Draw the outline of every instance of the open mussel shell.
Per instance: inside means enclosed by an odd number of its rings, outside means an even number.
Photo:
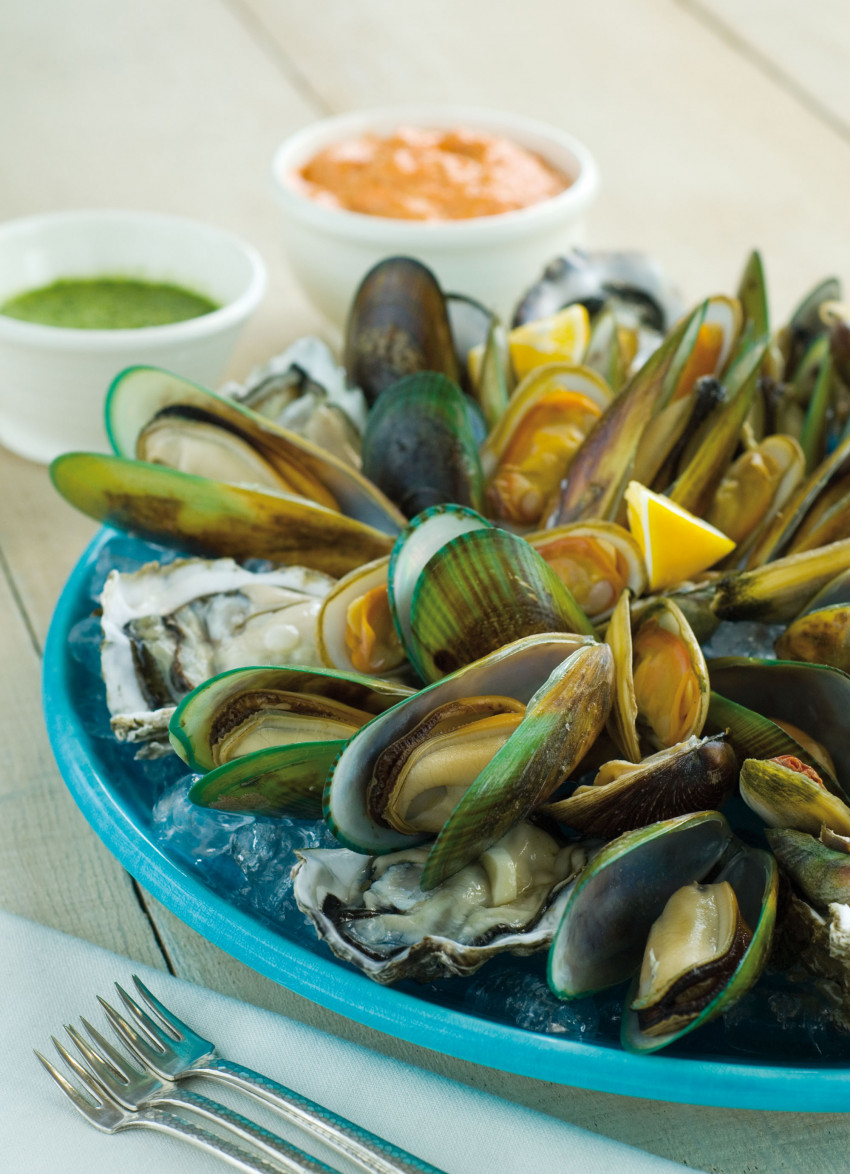
[[[423,888],[432,888],[470,863],[540,805],[573,773],[603,729],[611,708],[614,680],[614,660],[608,645],[594,643],[576,650],[554,670],[530,699],[521,723],[465,792],[438,835],[428,855],[421,881]]]
[[[774,434],[764,438],[759,444],[747,449],[734,461],[721,481],[704,519],[736,542],[737,548],[733,557],[735,564],[741,564],[750,548],[757,540],[762,530],[785,504],[805,474],[805,458],[797,440],[793,436]]]
[[[67,453],[55,459],[49,473],[58,492],[73,506],[99,521],[156,543],[201,556],[229,556],[238,560],[261,558],[275,563],[302,565],[337,577],[368,561],[390,553],[392,537],[362,523],[298,497],[236,486],[121,457],[91,453]]]
[[[472,405],[455,383],[440,374],[421,372],[407,377],[387,388],[375,402],[368,418],[362,445],[363,471],[409,518],[434,505],[454,503],[480,509],[483,501],[483,477],[471,420]]]
[[[596,521],[587,523],[578,523],[524,535],[525,539],[544,559],[568,588],[578,604],[591,619],[597,620],[610,612],[626,588],[635,596],[641,595],[646,587],[646,569],[639,546],[629,531],[613,522]]]
[[[742,311],[744,328],[751,324],[754,337],[758,339],[769,336],[769,310],[766,283],[761,255],[757,250],[753,250],[748,257],[739,285],[737,295]]]
[[[761,359],[765,350],[763,346],[755,349],[745,358],[748,368],[744,382],[727,401],[716,408],[694,435],[692,449],[683,453],[683,468],[667,494],[674,503],[698,516],[703,516],[710,507],[739,442],[741,430],[751,409],[755,396]]]
[[[712,608],[718,619],[736,621],[750,620],[768,623],[789,623],[806,607],[816,594],[840,573],[850,570],[850,537],[822,547],[777,559],[750,570],[734,571],[719,580],[713,590]]]
[[[826,664],[850,673],[850,572],[844,572],[830,581],[815,595],[775,642],[776,655],[781,659]]]
[[[729,743],[721,738],[691,738],[678,745],[661,751],[636,764],[614,760],[601,768],[592,786],[580,786],[567,798],[545,805],[542,810],[557,821],[586,835],[610,839],[637,828],[697,811],[719,809],[732,793],[737,781],[737,759]]]
[[[321,819],[323,789],[328,774],[345,743],[339,739],[271,747],[227,762],[203,775],[190,787],[189,798],[196,805],[229,812],[248,812],[267,817],[283,817],[316,820]]]
[[[334,585],[323,600],[317,619],[317,647],[322,663],[331,668],[377,676],[396,674],[406,666],[406,654],[395,627],[389,602],[388,589],[389,555],[351,571]]]
[[[237,757],[276,746],[325,740],[345,740],[374,717],[410,695],[413,690],[355,673],[283,666],[279,667],[235,669],[212,678],[183,699],[171,719],[169,734],[174,750],[195,771],[207,771]]]
[[[720,859],[733,837],[727,821],[718,811],[708,811],[683,816],[627,832],[605,846],[584,869],[574,884],[550,951],[548,975],[550,988],[560,997],[573,999],[605,989],[628,979],[639,966],[649,931],[671,895],[681,886],[703,880]]]
[[[347,322],[344,349],[344,361],[350,383],[361,388],[370,404],[389,386],[405,376],[422,371],[439,372],[457,383],[459,374],[445,298],[434,275],[420,262],[408,257],[390,257],[378,263],[364,277],[353,301]]]
[[[829,792],[823,784],[799,770],[774,760],[747,759],[742,764],[739,783],[741,795],[748,806],[757,813],[768,827],[793,828],[815,835],[823,826],[842,836],[850,836],[850,808],[839,798]]]
[[[350,740],[337,761],[325,791],[325,818],[334,834],[346,847],[365,854],[384,854],[422,841],[426,836],[412,837],[386,825],[379,813],[370,810],[369,793],[377,762],[386,749],[408,737],[428,715],[444,704],[471,697],[502,696],[527,704],[549,675],[577,649],[592,646],[587,638],[570,634],[546,634],[527,637],[502,647],[489,656],[421,690],[374,719]]]
[[[415,587],[410,607],[408,655],[426,681],[434,681],[496,650],[504,644],[535,633],[554,632],[578,632],[593,637],[595,629],[569,591],[541,556],[524,540],[501,529],[491,528],[460,535],[445,544],[426,564]]]
[[[625,638],[621,645],[617,637],[624,630],[617,624],[610,632],[609,642],[615,642],[618,673],[618,723],[624,725],[632,708],[637,711],[636,733],[658,749],[670,747],[692,736],[701,734],[708,711],[709,695],[708,669],[699,644],[683,613],[670,597],[660,596],[639,613],[631,631],[631,663]],[[626,696],[630,690],[633,694],[633,703]]]
[[[764,530],[751,552],[747,564],[749,568],[756,568],[780,558],[834,542],[850,536],[850,510],[846,503],[850,487],[847,483],[850,475],[850,437],[843,440],[796,488],[781,511]],[[824,520],[828,511],[831,536],[822,536],[816,532],[816,526]]]
[[[558,923],[569,881],[588,859],[588,851],[580,844],[565,845],[539,828],[525,822],[512,829],[494,848],[435,890],[424,895],[419,883],[427,848],[414,848],[375,858],[343,849],[302,850],[293,871],[295,900],[333,952],[382,984],[404,979],[427,981],[471,973],[498,953],[528,954],[547,948]]]
[[[850,678],[839,670],[826,666],[789,662],[730,657],[711,660],[708,665],[712,687],[725,698],[760,713],[783,725],[793,737],[805,746],[825,749],[833,765],[835,782],[817,766],[826,786],[846,802],[850,785],[850,748],[845,732],[846,716],[850,707]]]
[[[609,734],[621,753],[632,763],[640,762],[642,755],[637,728],[638,710],[634,687],[630,595],[625,589],[620,595],[606,629],[605,639],[611,648],[615,659],[615,693],[608,725]]]
[[[109,388],[105,408],[106,428],[114,450],[120,456],[150,461],[200,476],[300,495],[387,533],[395,535],[404,524],[404,518],[379,489],[355,469],[312,442],[230,398],[215,393],[187,379],[156,367],[134,366],[120,373]]]
[[[573,459],[559,492],[553,500],[543,521],[544,528],[590,519],[616,520],[646,424],[651,415],[666,406],[675,388],[678,375],[694,347],[706,307],[701,306],[675,328],[612,402],[590,432]]]
[[[555,492],[573,457],[592,427],[600,418],[614,397],[612,391],[600,376],[586,367],[562,363],[550,363],[533,370],[512,395],[505,410],[481,447],[481,463],[486,480],[487,513],[526,527],[538,524],[545,508]]]
[[[832,903],[850,904],[850,855],[846,841],[844,847],[838,849],[809,833],[788,827],[766,829],[766,837],[782,871],[789,876],[810,902],[822,909]]]
[[[760,713],[734,702],[712,690],[710,700],[706,729],[726,736],[740,763],[749,758],[765,759],[786,756],[798,759],[819,773],[828,789],[834,792],[840,790],[833,774],[834,768],[825,751],[815,745],[800,730],[795,730],[807,744],[797,740],[790,731]]]
[[[777,640],[775,646],[777,656],[782,659],[828,665],[850,673],[850,604],[838,604],[815,611],[809,611],[791,623]]]
[[[717,1017],[754,985],[764,969],[772,942],[778,895],[778,872],[774,858],[766,852],[742,846],[724,865],[706,889],[716,891],[719,911],[726,914],[717,925],[698,904],[699,912],[708,924],[663,924],[656,941],[674,955],[663,963],[670,980],[665,991],[655,991],[640,999],[640,975],[634,979],[626,999],[620,1038],[625,1050],[638,1053],[655,1052]],[[710,909],[714,904],[713,893],[704,893]]]
[[[431,558],[450,540],[465,533],[491,528],[491,524],[475,511],[455,504],[431,507],[415,517],[398,537],[391,552],[388,570],[388,595],[393,619],[398,635],[409,656],[412,645],[410,621],[410,613],[413,596],[422,571]]]

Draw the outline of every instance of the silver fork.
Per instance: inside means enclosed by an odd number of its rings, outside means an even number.
[[[148,1072],[137,1069],[126,1056],[117,1051],[92,1025],[82,1018],[82,1023],[98,1050],[94,1048],[69,1024],[65,1029],[88,1066],[90,1078],[100,1092],[127,1110],[141,1110],[148,1108],[186,1109],[223,1127],[237,1137],[254,1145],[274,1161],[273,1169],[291,1174],[339,1174],[324,1163],[314,1159],[282,1138],[226,1107],[202,1095],[189,1090],[178,1090],[173,1082],[156,1078]],[[79,1075],[79,1066],[54,1038],[54,1044],[63,1060]]]
[[[257,1174],[279,1174],[279,1168],[258,1155],[252,1155],[248,1151],[165,1109],[150,1107],[134,1111],[125,1109],[103,1092],[99,1091],[89,1075],[70,1056],[72,1067],[89,1095],[85,1096],[72,1084],[37,1050],[36,1056],[78,1111],[98,1130],[110,1134],[126,1129],[147,1128],[180,1138],[199,1148],[215,1154],[239,1169]]]
[[[157,1019],[152,1018],[116,983],[118,993],[140,1031],[100,1000],[114,1030],[137,1059],[161,1078],[176,1080],[193,1076],[207,1077],[237,1088],[278,1110],[289,1122],[298,1126],[347,1158],[368,1174],[445,1174],[438,1169],[291,1089],[221,1056],[212,1042],[201,1037],[170,1011],[150,992],[135,974],[133,978],[137,991]]]

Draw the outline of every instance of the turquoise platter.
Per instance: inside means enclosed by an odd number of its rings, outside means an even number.
[[[590,1089],[659,1100],[763,1110],[839,1112],[850,1110],[850,1042],[844,1059],[769,1059],[738,1053],[725,1046],[723,1035],[696,1033],[682,1051],[645,1056],[627,1055],[613,1039],[591,1041],[526,1030],[455,1006],[447,984],[419,992],[414,984],[383,988],[331,955],[307,924],[275,925],[249,908],[237,907],[212,888],[191,865],[156,837],[150,799],[129,754],[110,737],[105,706],[99,714],[96,681],[73,651],[72,631],[93,612],[92,582],[103,574],[116,533],[102,529],[84,552],[61,594],[50,629],[44,657],[43,694],[45,716],[52,747],[63,778],[86,819],[118,861],[153,895],[192,928],[232,956],[289,989],[362,1024],[423,1047],[522,1076]],[[138,565],[160,555],[158,549],[136,539],[120,538],[122,558]]]

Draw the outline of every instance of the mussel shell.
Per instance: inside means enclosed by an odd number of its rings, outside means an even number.
[[[799,771],[773,760],[747,759],[742,763],[740,777],[740,793],[746,804],[770,827],[792,828],[814,834],[824,827],[843,836],[850,836],[850,808],[837,796],[832,794],[823,786]]]
[[[841,442],[797,487],[783,509],[765,529],[750,554],[747,564],[748,568],[756,568],[794,553],[797,536],[809,517],[832,486],[839,482],[850,473],[850,436]]]
[[[457,383],[459,375],[453,340],[444,296],[434,275],[420,262],[408,257],[390,257],[378,263],[366,274],[353,300],[347,323],[344,350],[344,361],[350,383],[361,388],[370,404],[389,386],[405,376],[422,371],[440,372]]]
[[[534,369],[513,392],[505,410],[481,446],[481,463],[488,484],[487,493],[489,510],[496,516],[511,518],[515,522],[533,524],[539,519],[560,479],[587,433],[612,401],[613,393],[601,377],[587,367],[565,363],[549,363]],[[528,491],[537,489],[540,507],[535,517],[529,517],[531,511],[513,495],[517,467],[507,460],[517,438],[527,427],[527,422],[542,410],[547,413],[546,418],[549,427],[561,428],[571,421],[570,428],[548,454],[539,452],[539,441],[523,457],[522,480]],[[557,404],[557,417],[554,408],[545,406],[553,395],[572,396],[571,404]],[[534,483],[535,470],[525,471],[533,456],[546,475]],[[552,488],[547,487],[556,476]]]
[[[266,817],[283,817],[316,820],[322,817],[322,797],[325,781],[334,762],[345,745],[344,741],[330,740],[268,748],[226,763],[201,776],[189,790],[189,799],[199,806],[232,812],[250,812]]]
[[[214,749],[217,739],[232,726],[230,711],[234,706],[250,711],[261,710],[267,700],[273,703],[276,695],[283,692],[300,694],[307,700],[336,702],[369,715],[380,714],[411,695],[412,690],[360,674],[314,668],[280,667],[235,669],[213,677],[184,698],[170,722],[169,737],[176,752],[194,771],[207,771],[217,766]]]
[[[587,638],[570,634],[544,634],[519,640],[500,648],[489,656],[421,690],[371,721],[349,741],[336,764],[326,786],[324,800],[325,818],[335,836],[343,845],[363,854],[382,854],[422,841],[423,837],[409,837],[381,825],[369,814],[366,795],[376,761],[385,748],[405,735],[436,707],[444,702],[470,696],[489,694],[510,696],[526,704],[552,671],[577,649],[590,643]]]
[[[719,809],[735,788],[737,777],[737,759],[729,743],[719,738],[691,739],[649,757],[608,783],[581,787],[568,798],[546,805],[542,811],[556,820],[587,835],[610,839],[636,828],[698,811]]]
[[[593,518],[616,520],[644,429],[651,415],[666,405],[675,387],[675,379],[686,357],[693,348],[704,310],[701,306],[672,331],[611,404],[593,428],[571,463],[560,492],[543,521],[545,528]]]
[[[597,521],[586,523],[578,523],[524,535],[525,539],[555,571],[569,589],[579,605],[592,619],[597,620],[610,612],[626,587],[635,596],[641,596],[647,585],[645,565],[639,546],[629,531],[613,522]],[[594,564],[604,573],[594,580],[593,571]]]
[[[353,654],[346,641],[349,608],[371,591],[388,587],[389,555],[351,571],[334,585],[325,597],[318,614],[316,644],[322,663],[330,668],[353,672],[364,671],[371,675],[382,676],[402,671],[405,665],[403,648],[398,637],[387,597],[387,618],[393,632],[388,634],[383,655],[393,662],[384,667],[373,666],[366,670],[352,661]],[[397,660],[396,651],[402,660]]]
[[[337,576],[391,551],[392,537],[360,522],[296,496],[265,492],[228,484],[121,457],[89,453],[67,453],[55,459],[50,471],[54,486],[71,505],[99,521],[157,543],[202,556],[229,556],[238,560],[261,558],[275,563],[305,566]]]
[[[710,811],[687,815],[624,833],[610,843],[585,867],[573,887],[550,951],[548,974],[550,988],[562,998],[574,999],[610,987],[630,977],[640,963],[649,929],[674,891],[686,884],[703,880],[722,855],[733,837],[727,821],[719,812]]]
[[[282,427],[266,417],[228,397],[217,394],[178,375],[155,367],[135,366],[120,373],[109,387],[105,407],[106,427],[114,452],[127,458],[136,458],[139,437],[147,425],[162,412],[186,413],[189,418],[196,416],[240,438],[254,449],[261,458],[286,476],[290,468],[307,486],[314,481],[324,492],[323,504],[335,503],[342,513],[386,533],[396,534],[404,523],[403,517],[378,488],[352,467],[305,438]]]
[[[766,759],[781,756],[790,756],[796,758],[818,772],[829,790],[835,791],[839,788],[830,769],[785,729],[762,714],[734,702],[711,690],[706,729],[725,736],[732,747],[739,763],[748,758]]]
[[[784,873],[790,876],[796,885],[811,903],[823,909],[831,903],[850,904],[850,856],[847,852],[834,850],[813,835],[793,828],[768,828],[765,833],[772,851]]]
[[[775,643],[776,656],[784,660],[794,660],[831,666],[850,673],[850,605],[839,604],[816,611],[809,611],[790,624]]]
[[[633,653],[631,623],[630,593],[625,589],[621,594],[611,616],[605,632],[605,639],[614,654],[616,670],[615,694],[608,726],[608,732],[622,754],[633,763],[640,762],[642,755],[637,728],[638,710],[633,678]]]
[[[836,576],[850,569],[850,537],[823,547],[778,559],[748,570],[733,572],[719,580],[714,587],[712,606],[715,615],[722,620],[753,620],[768,623],[789,623]]]
[[[632,689],[637,713],[637,732],[646,736],[651,744],[660,750],[693,735],[700,736],[707,716],[709,700],[709,680],[707,666],[700,646],[683,613],[671,597],[660,596],[642,611],[631,628],[632,666],[618,656],[618,670],[624,677],[623,687]],[[653,685],[641,670],[645,662],[658,671],[659,660],[647,655],[642,642],[645,636],[651,639],[653,624],[660,636],[673,641],[672,649],[676,655]],[[683,654],[688,665],[684,676],[679,675],[678,652]],[[624,706],[622,721],[627,711]]]
[[[465,792],[435,840],[423,870],[421,885],[425,890],[433,887],[469,864],[539,806],[580,763],[604,727],[611,707],[614,678],[614,658],[606,645],[596,643],[578,649],[554,669],[529,701],[522,722]]]
[[[751,322],[755,339],[767,337],[769,333],[769,314],[766,283],[761,256],[758,250],[753,250],[748,258],[740,280],[737,296],[742,310],[744,328]]]
[[[396,630],[409,655],[411,644],[410,610],[415,589],[425,565],[450,540],[464,533],[490,528],[491,524],[478,513],[465,507],[449,504],[424,511],[411,521],[398,537],[391,552],[388,573],[388,596]]]
[[[483,502],[483,479],[477,445],[471,427],[471,405],[456,384],[442,375],[424,372],[409,376],[388,387],[375,402],[369,415],[362,443],[363,471],[409,518],[434,505],[454,503],[480,509]]]
[[[408,655],[426,681],[434,681],[494,651],[508,642],[540,632],[580,632],[591,637],[595,630],[566,587],[545,561],[522,539],[500,529],[492,528],[460,535],[444,545],[427,563],[418,581],[411,600]]]
[[[684,1026],[664,1034],[648,1035],[641,1030],[637,1013],[630,1008],[637,992],[638,978],[633,980],[626,999],[621,1031],[621,1041],[627,1052],[646,1053],[657,1051],[701,1026],[727,1009],[758,980],[766,964],[772,942],[778,898],[778,872],[774,858],[766,852],[742,846],[739,852],[730,855],[720,872],[712,879],[718,882],[728,881],[734,891],[743,920],[753,933],[749,944],[731,974],[717,978],[718,986],[712,995],[704,994],[708,1001],[699,1014]]]
[[[709,661],[708,668],[712,687],[724,697],[774,719],[791,725],[803,731],[826,749],[834,764],[837,782],[833,785],[828,777],[822,776],[826,785],[846,803],[850,781],[850,748],[845,732],[846,716],[850,708],[850,678],[838,669],[820,665],[730,657]]]

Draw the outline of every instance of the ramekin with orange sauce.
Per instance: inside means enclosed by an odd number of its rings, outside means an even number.
[[[349,114],[315,123],[287,139],[274,155],[272,170],[275,193],[284,214],[285,242],[292,267],[307,295],[326,316],[341,326],[360,280],[377,261],[389,255],[413,255],[431,267],[446,290],[471,295],[505,316],[548,261],[583,238],[583,217],[597,190],[597,168],[588,150],[561,129],[518,116],[457,106],[388,107]]]

